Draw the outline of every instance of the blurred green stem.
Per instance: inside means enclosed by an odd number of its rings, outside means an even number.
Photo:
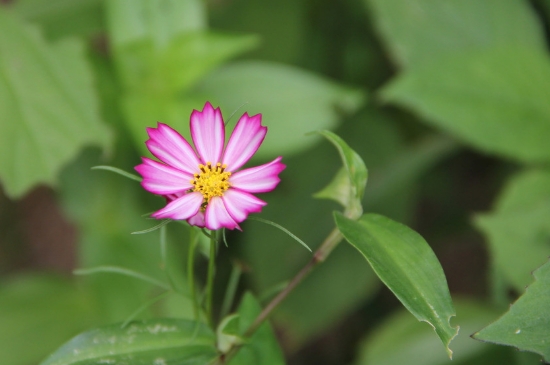
[[[217,231],[210,231],[210,249],[208,269],[207,278],[206,307],[206,311],[207,319],[209,326],[213,329],[215,329],[214,325],[212,309],[213,295],[213,289],[215,270],[216,241],[217,235]]]
[[[194,316],[197,321],[199,320],[199,305],[198,299],[196,293],[194,275],[194,266],[195,250],[197,242],[198,236],[195,228],[191,227],[190,230],[190,241],[189,246],[187,268],[187,272],[189,291],[193,302],[193,306]]]

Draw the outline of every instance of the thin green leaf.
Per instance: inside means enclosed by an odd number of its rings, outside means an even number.
[[[95,166],[90,169],[95,170],[104,170],[113,172],[130,179],[136,181],[141,182],[142,178],[136,175],[127,172],[118,168],[110,166],[98,165],[100,166]]]
[[[311,248],[304,242],[285,228],[271,221],[256,217],[250,217],[247,219],[254,220],[268,224],[277,228],[284,232],[303,246],[309,251],[312,252]]]
[[[359,217],[363,211],[361,203],[364,193],[368,177],[368,171],[361,157],[352,149],[347,144],[344,140],[335,134],[329,131],[324,130],[315,132],[320,134],[326,138],[335,146],[339,153],[348,176],[349,180],[349,186],[341,183],[341,175],[339,181],[331,182],[330,186],[334,189],[332,199],[340,202],[343,196],[347,196],[349,201],[345,204],[346,210],[346,215],[355,218]],[[339,190],[349,188],[349,193],[340,192]],[[324,188],[324,195],[327,196],[327,192]],[[335,178],[338,179],[338,173]]]
[[[234,263],[232,266],[232,270],[227,283],[223,302],[220,314],[222,318],[223,317],[227,316],[230,310],[234,300],[237,288],[242,272],[242,270],[238,263]]]
[[[145,281],[157,286],[166,290],[172,290],[169,286],[164,283],[146,275],[137,272],[132,270],[120,267],[112,266],[100,266],[95,268],[83,269],[79,269],[72,271],[76,275],[87,275],[99,273],[114,273],[121,274],[126,276],[133,277],[140,280]]]
[[[159,229],[165,226],[171,222],[173,221],[169,219],[165,219],[167,220],[160,221],[162,222],[153,227],[140,231],[131,232],[131,234],[143,234],[151,232]]]
[[[509,311],[495,322],[473,335],[473,339],[509,346],[513,346],[524,351],[530,351],[542,355],[545,362],[550,362],[550,305],[550,262],[549,261],[533,273],[535,280],[526,290],[524,294],[510,307]]]
[[[123,329],[141,313],[146,309],[160,300],[164,298],[169,294],[172,292],[170,291],[165,291],[146,302],[144,303],[135,310],[121,325],[121,329]]]
[[[120,324],[116,324],[98,328],[82,333],[68,342],[47,358],[41,365],[78,365],[109,364],[150,364],[159,363],[159,359],[164,363],[184,365],[201,364],[208,364],[215,360],[218,355],[214,344],[215,340],[213,333],[203,324],[199,324],[199,330],[195,336],[197,323],[192,321],[169,319],[154,319],[131,323],[127,328],[121,328]]]
[[[455,313],[444,273],[439,262],[430,247],[420,235],[406,226],[376,214],[366,214],[356,221],[347,218],[336,211],[335,216],[336,224],[348,242],[353,246],[367,259],[374,271],[403,304],[418,320],[426,322],[431,325],[445,346],[449,357],[453,356],[448,344],[458,334],[458,328],[451,327],[450,319]]]

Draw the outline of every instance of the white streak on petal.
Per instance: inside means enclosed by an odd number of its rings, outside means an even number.
[[[145,190],[160,195],[166,195],[179,193],[191,188],[192,186],[191,181],[193,177],[187,173],[172,167],[147,158],[142,158],[143,163],[135,167],[135,170],[143,176],[143,179],[141,183]]]
[[[185,220],[195,215],[199,210],[203,200],[202,194],[198,192],[192,192],[174,200],[167,205],[162,209],[152,214],[152,217],[159,219],[169,218],[175,220]]]
[[[227,211],[223,202],[221,198],[216,196],[211,199],[206,209],[205,214],[205,224],[208,229],[213,230],[217,230],[221,228],[236,229],[234,228],[241,229]]]
[[[278,174],[285,169],[286,166],[280,162],[283,157],[279,157],[269,163],[255,167],[242,170],[231,175],[229,179],[230,185],[237,189],[239,189],[251,193],[258,193],[272,191],[280,181]]]
[[[241,222],[245,220],[250,213],[257,213],[261,212],[263,206],[267,205],[267,203],[256,197],[248,193],[234,189],[229,189],[224,194],[222,199],[228,212],[236,222]]]
[[[267,132],[267,127],[261,126],[261,114],[250,117],[245,113],[240,119],[233,132],[227,145],[222,162],[227,165],[226,171],[235,171],[245,164],[254,154],[258,149],[263,141]]]
[[[208,101],[201,112],[194,110],[191,115],[191,132],[194,143],[203,164],[210,162],[214,165],[220,161],[225,141],[225,128],[221,112],[219,108],[214,109]]]
[[[176,131],[170,127],[162,123],[158,123],[158,128],[147,128],[150,139],[146,141],[146,145],[153,155],[163,162],[169,165],[177,168],[190,174],[192,174],[198,171],[199,160],[194,150],[184,138]]]

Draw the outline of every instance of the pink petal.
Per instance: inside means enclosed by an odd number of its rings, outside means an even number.
[[[152,217],[159,219],[167,218],[175,220],[185,220],[195,215],[199,210],[203,201],[203,197],[201,193],[197,192],[186,194],[181,197],[174,200],[168,204],[162,209],[152,214]]]
[[[194,177],[187,173],[172,167],[144,157],[142,159],[143,163],[135,167],[135,168],[143,177],[141,184],[148,191],[160,195],[167,195],[185,191],[192,187],[191,181]]]
[[[234,189],[229,189],[223,195],[222,199],[228,212],[236,222],[241,222],[245,220],[249,213],[257,213],[261,212],[263,206],[267,205],[267,203],[248,193]]]
[[[187,221],[190,225],[200,227],[202,228],[205,227],[205,217],[204,213],[199,210],[199,212],[195,215],[188,219]]]
[[[153,155],[166,164],[177,168],[190,174],[195,173],[198,169],[199,161],[194,150],[186,140],[176,131],[170,127],[162,123],[158,123],[157,128],[147,128],[150,139],[146,141],[146,145]]]
[[[286,166],[280,162],[283,157],[279,157],[269,163],[252,168],[242,170],[235,173],[230,176],[229,181],[232,187],[251,193],[258,193],[272,191],[280,181],[278,174],[285,169]]]
[[[208,101],[201,112],[194,110],[191,115],[191,132],[194,143],[198,153],[201,158],[203,164],[210,162],[214,165],[220,161],[225,141],[225,128],[221,112],[219,108],[214,109]]]
[[[250,117],[245,113],[240,119],[235,128],[231,136],[226,148],[223,159],[223,163],[227,165],[226,171],[235,171],[245,164],[254,154],[258,149],[262,142],[267,132],[267,127],[263,127],[261,124],[261,114]]]
[[[216,196],[211,199],[206,209],[205,214],[205,224],[208,229],[213,230],[217,230],[221,228],[236,229],[234,228],[241,229],[228,212],[223,202],[222,198]]]

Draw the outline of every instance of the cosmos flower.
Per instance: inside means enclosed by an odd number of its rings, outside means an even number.
[[[240,118],[225,148],[225,125],[219,108],[214,109],[208,101],[202,111],[193,110],[190,120],[190,128],[195,150],[177,131],[162,123],[158,123],[157,128],[146,128],[150,138],[146,141],[147,148],[160,162],[144,157],[141,164],[135,168],[143,177],[141,184],[149,192],[163,196],[167,199],[167,205],[151,215],[158,219],[186,220],[191,225],[216,230],[221,228],[240,229],[238,224],[246,219],[250,213],[258,213],[267,203],[251,194],[268,192],[274,189],[280,181],[278,175],[286,166],[280,162],[282,157],[260,166],[239,170],[258,150],[267,132],[267,127],[261,126],[261,114],[250,116],[246,113]]]

